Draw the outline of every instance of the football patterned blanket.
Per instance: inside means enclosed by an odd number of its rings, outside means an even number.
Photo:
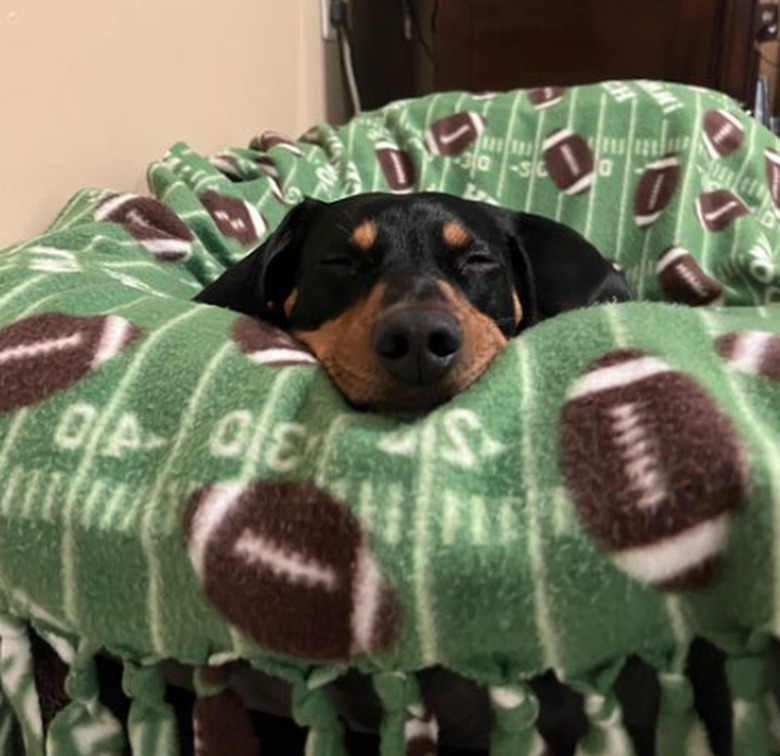
[[[536,727],[538,705],[527,682],[548,668],[582,694],[589,725],[578,753],[623,756],[632,751],[612,686],[627,656],[637,654],[656,670],[661,692],[657,734],[658,756],[708,753],[684,668],[690,640],[701,635],[723,649],[733,708],[733,746],[736,756],[777,753],[767,648],[780,633],[780,309],[780,143],[721,94],[655,82],[610,82],[589,86],[488,94],[446,93],[390,105],[337,129],[319,125],[296,142],[272,132],[208,159],[179,143],[148,170],[150,197],[90,189],[75,196],[45,234],[0,252],[0,755],[177,754],[177,733],[157,663],[168,658],[196,667],[195,746],[199,756],[258,753],[259,746],[221,667],[238,658],[292,683],[294,717],[309,730],[309,755],[343,754],[342,728],[327,689],[349,669],[369,674],[385,711],[381,734],[383,756],[435,753],[437,721],[421,695],[415,672],[438,664],[484,685],[494,713],[492,756],[538,756],[549,752]],[[439,190],[556,218],[575,227],[624,269],[641,302],[589,308],[549,320],[518,337],[474,387],[422,419],[404,422],[351,410],[307,351],[279,332],[243,316],[190,302],[193,294],[252,249],[304,195],[329,200],[364,191],[409,192]],[[35,647],[43,641],[70,668],[65,686],[70,702],[44,721],[37,696]],[[120,723],[102,703],[93,658],[105,650],[122,660],[130,714]]]

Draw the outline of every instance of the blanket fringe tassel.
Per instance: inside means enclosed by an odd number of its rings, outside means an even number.
[[[529,686],[524,683],[502,686],[494,686],[489,689],[490,700],[493,714],[493,725],[491,733],[490,756],[547,756],[551,752],[536,728],[539,712],[539,703]]]
[[[157,666],[144,667],[125,661],[122,682],[123,691],[130,701],[127,725],[129,739],[133,756],[145,756],[149,754],[174,755],[179,753],[178,729],[172,707],[165,702],[165,684]]]
[[[126,746],[123,728],[111,712],[99,699],[100,692],[94,662],[94,649],[84,643],[77,648],[62,640],[55,648],[64,662],[70,666],[65,682],[65,690],[72,701],[56,713],[49,725],[46,737],[46,752],[48,756],[71,756],[75,754],[82,756],[123,756]]]
[[[21,734],[24,752],[28,756],[44,756],[44,742],[42,718],[35,682],[30,639],[25,624],[9,615],[1,615],[0,620],[0,680],[4,702],[2,719],[4,727],[4,752],[14,753],[13,728],[9,734],[7,721],[12,716]]]
[[[375,690],[383,706],[384,714],[380,731],[380,756],[434,756],[438,751],[439,727],[435,716],[426,706],[423,700],[417,678],[413,675],[400,672],[389,672],[374,675],[373,682]]]
[[[584,711],[589,727],[577,745],[576,756],[633,756],[633,744],[624,726],[621,708],[614,689],[615,683],[623,667],[623,663],[610,667],[594,675],[570,681],[571,687],[582,695]]]
[[[317,686],[301,679],[293,685],[292,696],[292,711],[294,720],[300,726],[308,729],[305,756],[347,756],[344,738],[344,729],[335,707],[328,693],[326,686]]]

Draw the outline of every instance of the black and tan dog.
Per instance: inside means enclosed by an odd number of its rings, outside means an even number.
[[[336,385],[354,405],[378,411],[418,412],[442,403],[477,380],[514,335],[539,321],[570,309],[631,298],[623,275],[581,236],[569,228],[548,219],[436,193],[401,196],[375,193],[355,196],[330,204],[308,199],[293,209],[267,241],[201,292],[195,300],[241,312],[275,324],[287,330],[314,352]]]

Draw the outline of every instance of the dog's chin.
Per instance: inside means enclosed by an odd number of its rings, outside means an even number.
[[[331,379],[352,407],[358,410],[395,417],[401,419],[413,419],[418,418],[442,406],[467,389],[477,380],[477,376],[467,382],[445,382],[431,386],[411,386],[389,381],[382,381],[367,390],[365,385],[358,388],[340,382],[331,374]]]
[[[402,393],[394,395],[390,393],[369,403],[365,403],[361,406],[355,403],[354,406],[374,413],[386,415],[405,420],[412,420],[420,417],[436,409],[451,400],[458,393],[441,391],[428,393],[424,395],[412,396],[406,396]]]

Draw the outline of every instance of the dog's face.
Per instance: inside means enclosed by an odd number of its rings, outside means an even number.
[[[196,299],[255,315],[284,327],[312,350],[339,389],[356,406],[384,412],[419,412],[440,404],[479,379],[511,337],[543,316],[586,303],[605,286],[611,295],[615,272],[584,239],[558,224],[441,194],[428,193],[403,197],[381,194],[360,195],[331,204],[308,200],[294,209],[264,245],[200,294]],[[536,255],[548,259],[545,271],[560,252],[544,252],[545,245],[572,247],[565,255],[588,253],[579,262],[585,269],[579,284],[561,285],[566,273],[557,278],[556,291],[539,298],[537,277],[550,278],[536,269],[524,235],[538,240]]]

